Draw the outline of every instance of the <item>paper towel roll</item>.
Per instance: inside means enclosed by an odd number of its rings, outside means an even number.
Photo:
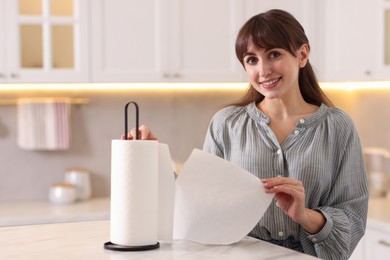
[[[157,141],[129,140],[112,140],[111,177],[111,222],[110,233],[111,242],[118,245],[129,246],[139,246],[152,245],[157,243],[158,235],[158,171],[158,152],[159,146]]]

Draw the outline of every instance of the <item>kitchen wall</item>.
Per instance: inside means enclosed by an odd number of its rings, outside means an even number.
[[[82,91],[78,90],[60,91],[31,90],[14,92],[0,91],[0,99],[12,99],[24,96],[58,96],[81,97],[89,98],[90,103],[86,105],[72,105],[71,112],[72,125],[71,129],[72,141],[70,149],[66,151],[31,151],[23,150],[17,146],[17,109],[16,105],[0,106],[0,201],[8,201],[46,199],[50,184],[57,181],[62,181],[66,168],[79,167],[88,169],[92,175],[93,197],[109,196],[110,188],[110,152],[111,140],[119,138],[123,131],[124,117],[123,110],[124,104],[128,101],[136,101],[140,107],[140,121],[150,126],[160,142],[169,144],[172,158],[175,162],[180,163],[184,162],[194,148],[201,148],[208,124],[213,114],[225,104],[237,100],[244,90],[228,90],[120,90]],[[389,113],[390,109],[390,90],[336,90],[330,89],[326,91],[335,104],[351,115],[355,122],[360,133],[363,146],[380,146],[390,149],[390,139],[387,135],[390,131]],[[133,127],[132,113],[130,108],[129,128]]]

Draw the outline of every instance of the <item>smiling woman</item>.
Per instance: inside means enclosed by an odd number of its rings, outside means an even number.
[[[249,89],[241,101],[217,112],[211,121],[204,144],[204,150],[230,161],[247,170],[261,179],[267,193],[275,194],[275,200],[249,235],[264,240],[326,259],[348,259],[364,233],[366,225],[368,198],[368,187],[360,141],[353,122],[347,114],[334,106],[320,88],[309,60],[310,45],[303,28],[293,16],[283,10],[271,10],[253,17],[246,22],[239,32],[236,41],[236,55],[243,66],[250,82]]]

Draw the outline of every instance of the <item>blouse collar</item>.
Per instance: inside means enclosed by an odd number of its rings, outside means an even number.
[[[308,126],[318,122],[325,118],[330,108],[323,103],[322,103],[315,113],[307,117],[302,118],[298,120],[298,124]],[[270,118],[260,110],[256,107],[256,102],[251,102],[253,103],[248,104],[246,108],[247,112],[252,119],[256,121],[258,121],[262,124],[269,124],[270,122]]]

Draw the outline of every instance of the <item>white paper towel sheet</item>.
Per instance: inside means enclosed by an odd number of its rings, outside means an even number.
[[[243,238],[254,228],[265,212],[272,200],[273,195],[265,193],[262,183],[257,177],[233,164],[223,159],[203,151],[195,149],[183,167],[181,172],[175,182],[176,190],[175,196],[174,227],[174,239],[183,239],[205,244],[231,244],[237,242]]]

